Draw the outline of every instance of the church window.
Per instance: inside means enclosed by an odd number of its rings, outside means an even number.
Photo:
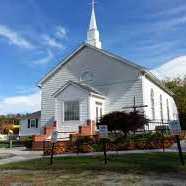
[[[154,95],[154,91],[155,90],[151,89],[151,105],[152,117],[153,121],[155,118],[155,106]]]
[[[169,100],[167,98],[166,102],[167,106],[167,119],[169,122],[170,118],[170,113],[169,104]]]
[[[80,113],[79,109],[80,111],[79,106],[79,101],[65,101],[64,104],[64,120],[67,121],[78,121],[80,118]]]
[[[163,106],[162,99],[162,95],[160,95],[160,115],[162,122],[163,120]]]
[[[38,119],[29,119],[28,122],[28,128],[38,128]]]
[[[93,81],[94,77],[94,74],[93,73],[89,71],[86,71],[82,73],[80,79],[80,81]]]

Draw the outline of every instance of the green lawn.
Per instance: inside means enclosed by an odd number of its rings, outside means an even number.
[[[182,166],[179,161],[178,154],[176,153],[147,153],[145,154],[133,154],[118,156],[109,156],[107,165],[104,164],[104,158],[99,156],[97,157],[75,157],[71,158],[67,157],[63,158],[59,157],[60,158],[54,158],[54,163],[51,167],[49,164],[49,159],[45,158],[37,160],[28,161],[26,162],[14,163],[0,166],[1,169],[13,169],[36,170],[59,170],[72,171],[77,172],[75,171],[92,170],[104,170],[117,172],[142,173],[146,173],[147,171],[156,172],[181,172],[186,173],[186,166]],[[184,154],[184,158],[186,159],[186,154]]]
[[[43,181],[44,185],[57,185],[60,183],[66,183],[66,185],[105,185],[102,183],[107,183],[113,185],[116,183],[126,183],[129,185],[137,184],[142,185],[144,184],[144,180],[158,182],[156,181],[162,182],[167,181],[166,184],[175,183],[186,183],[186,166],[182,166],[179,161],[178,154],[176,153],[150,153],[146,154],[133,154],[118,156],[109,156],[107,165],[104,164],[104,157],[85,157],[63,158],[55,158],[52,166],[49,165],[49,159],[47,158],[25,162],[16,163],[4,165],[0,166],[1,171],[0,176],[0,180],[9,180],[14,178],[15,175],[15,180],[19,180],[34,183],[38,180]],[[7,177],[9,172],[11,177]],[[184,155],[186,161],[186,152]],[[11,172],[12,170],[14,174]]]
[[[0,142],[0,148],[8,148],[9,146],[9,144],[8,143],[4,143]]]

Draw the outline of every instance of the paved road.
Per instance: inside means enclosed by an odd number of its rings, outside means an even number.
[[[0,159],[0,165],[10,163],[24,161],[36,159],[42,158],[43,152],[41,151],[27,151],[23,148],[14,148],[12,149],[0,149],[0,155],[3,154],[9,154],[14,156],[12,157],[8,157],[5,159]],[[160,152],[162,152],[162,149],[156,149],[152,150],[139,150],[121,151],[113,151],[107,152],[107,154],[112,155],[116,154],[123,155],[121,154],[141,153]],[[56,155],[56,157],[67,157],[86,156],[96,156],[103,155],[103,153],[101,152],[94,152],[92,153],[83,153],[75,154],[77,153],[68,154]],[[175,144],[169,149],[165,149],[165,152],[177,152],[177,144]],[[182,141],[181,144],[183,152],[186,152],[186,140],[184,141]]]

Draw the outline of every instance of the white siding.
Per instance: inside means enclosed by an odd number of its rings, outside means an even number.
[[[85,122],[88,118],[88,105],[89,98],[88,100],[89,95],[88,92],[78,87],[74,87],[73,85],[69,85],[63,92],[61,92],[56,99],[56,118],[58,131],[69,132],[77,132],[79,128],[79,126],[85,123]],[[66,101],[79,101],[80,107],[80,121],[64,121],[64,102]]]
[[[170,120],[178,119],[177,118],[177,110],[176,105],[172,96],[171,96],[163,90],[158,86],[150,81],[150,80],[145,77],[143,77],[143,88],[144,96],[143,94],[144,104],[149,106],[146,108],[145,109],[145,116],[146,114],[147,118],[152,119],[151,101],[151,90],[152,88],[154,92],[155,108],[155,120],[161,120],[160,109],[160,95],[162,95],[163,113],[163,119],[166,121],[168,119],[167,108],[166,100],[168,99],[169,104],[170,116]]]
[[[28,121],[26,118],[25,120],[21,120],[20,123],[21,129],[20,127],[19,136],[26,136],[39,135],[41,133],[40,120],[38,120],[38,128],[28,128]]]
[[[142,96],[142,80],[138,77],[139,73],[136,69],[113,58],[103,54],[89,47],[86,47],[82,50],[75,56],[59,70],[49,78],[42,84],[42,101],[41,124],[43,125],[47,124],[50,120],[54,118],[55,112],[55,100],[51,95],[56,91],[68,81],[70,80],[78,82],[82,73],[86,71],[91,71],[94,75],[94,81],[90,85],[101,91],[106,98],[105,103],[105,112],[120,110],[124,106],[128,106],[133,105],[133,96],[136,96],[137,104],[142,104],[143,101]]]

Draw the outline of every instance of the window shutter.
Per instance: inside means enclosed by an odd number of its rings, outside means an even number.
[[[38,119],[36,119],[36,128],[38,128]]]
[[[32,128],[30,126],[30,119],[28,119],[28,128]]]

